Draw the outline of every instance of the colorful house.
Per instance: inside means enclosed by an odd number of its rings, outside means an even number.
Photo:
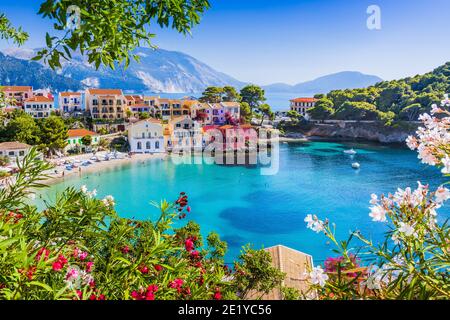
[[[130,147],[130,151],[133,153],[160,153],[165,152],[164,140],[163,127],[160,120],[149,118],[144,120],[139,121],[133,124],[128,127],[128,140]]]
[[[100,135],[94,132],[90,131],[86,129],[71,129],[69,130],[68,131],[68,139],[66,140],[67,144],[65,151],[67,151],[83,147],[82,138],[86,136],[90,136],[92,137],[92,141],[91,145],[96,145],[99,143],[100,139]]]
[[[316,102],[318,101],[318,99],[312,98],[298,98],[290,100],[290,109],[297,112],[307,119],[309,119],[308,110],[314,107]]]
[[[60,92],[58,100],[59,104],[59,108],[63,114],[74,114],[83,112],[82,107],[82,94],[79,92]]]
[[[31,115],[32,117],[37,119],[46,118],[50,116],[52,111],[54,111],[54,99],[44,96],[34,96],[34,97],[26,99],[23,107],[25,112]]]
[[[9,157],[11,162],[13,162],[17,160],[15,159],[21,160],[27,155],[31,148],[31,146],[27,144],[15,141],[16,142],[6,142],[0,143],[0,156],[5,156]]]
[[[4,92],[5,97],[8,101],[9,102],[7,106],[12,107],[23,107],[25,100],[26,100],[33,97],[33,87],[31,86],[5,86],[1,87],[0,85],[0,90]]]

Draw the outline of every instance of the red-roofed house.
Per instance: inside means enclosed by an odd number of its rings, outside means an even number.
[[[82,112],[82,94],[79,92],[63,92],[59,93],[59,107],[63,113],[67,113],[71,114],[79,112]]]
[[[71,150],[82,146],[82,138],[88,135],[92,137],[92,141],[91,145],[95,145],[99,143],[100,137],[97,133],[90,131],[86,129],[69,129],[68,132],[67,147],[66,145],[65,151]]]
[[[30,98],[33,97],[33,88],[30,86],[5,86],[1,87],[0,85],[0,90],[4,92],[5,96],[8,100],[13,101],[13,103],[8,103],[8,106],[11,106],[22,107],[25,100]]]
[[[24,111],[32,116],[32,117],[37,119],[46,118],[50,116],[52,111],[54,111],[54,99],[43,96],[34,96],[34,97],[26,99],[24,103]]]
[[[308,110],[314,107],[316,102],[318,101],[318,99],[312,98],[298,98],[290,100],[290,109],[296,111],[300,114],[307,119],[309,118],[308,114]]]

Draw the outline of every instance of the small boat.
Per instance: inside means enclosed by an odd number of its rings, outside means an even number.
[[[360,169],[360,164],[356,162],[354,163],[352,163],[352,168],[355,169]]]
[[[344,153],[350,155],[354,155],[358,153],[352,148],[353,149],[345,150]]]
[[[74,168],[73,167],[72,165],[68,165],[64,168],[66,168],[66,170],[70,171]]]

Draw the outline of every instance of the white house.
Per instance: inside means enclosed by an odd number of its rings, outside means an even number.
[[[15,162],[17,158],[19,161],[23,159],[23,157],[27,155],[31,148],[31,146],[27,144],[18,142],[2,142],[4,143],[0,143],[0,156],[6,156],[10,158],[11,162]]]
[[[306,118],[304,119],[309,119],[309,115],[308,113],[309,109],[313,108],[318,100],[319,99],[311,98],[298,98],[290,100],[290,109],[297,112],[304,117]]]
[[[130,147],[130,151],[133,153],[160,153],[165,152],[164,142],[163,127],[160,121],[152,118],[144,119],[133,124],[128,127],[128,140]]]
[[[59,107],[63,114],[68,113],[70,114],[79,113],[83,112],[82,111],[82,98],[81,100],[82,94],[79,92],[62,92],[60,93],[59,94]]]
[[[34,97],[26,99],[24,105],[24,111],[29,114],[34,118],[40,119],[41,118],[46,118],[50,116],[52,111],[54,111],[54,99],[49,97],[41,96],[34,96]]]
[[[69,130],[68,131],[68,139],[66,140],[67,144],[65,148],[65,151],[67,151],[83,147],[82,139],[86,136],[91,136],[92,139],[91,146],[96,145],[99,143],[100,139],[100,135],[94,132],[90,131],[86,129],[71,129]],[[89,146],[84,146],[89,148],[91,147]]]

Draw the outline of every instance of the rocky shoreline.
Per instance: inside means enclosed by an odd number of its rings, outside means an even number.
[[[343,122],[341,123],[325,123],[310,125],[295,132],[286,132],[285,137],[293,139],[309,138],[314,139],[321,138],[325,139],[327,138],[349,140],[362,140],[389,144],[396,143],[404,143],[408,136],[414,135],[418,127],[416,124],[410,124],[403,126],[394,126],[390,127],[377,123],[358,123],[360,122],[348,123]]]

